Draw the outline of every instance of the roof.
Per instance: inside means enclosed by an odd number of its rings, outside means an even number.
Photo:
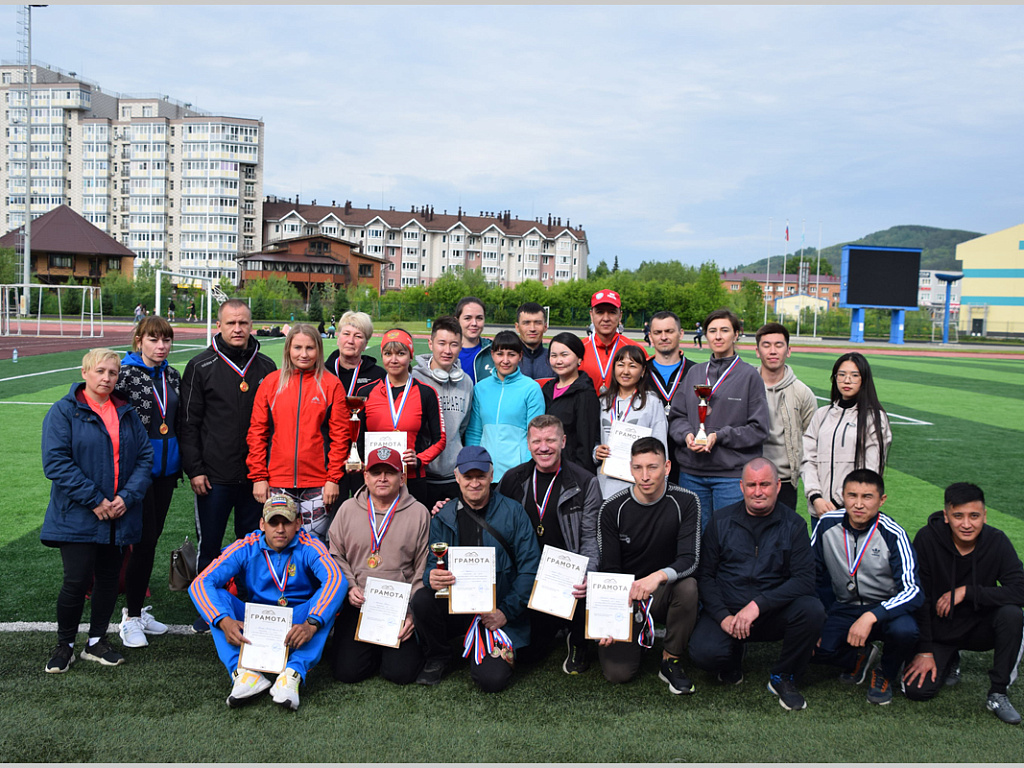
[[[721,272],[721,279],[728,281],[738,281],[749,280],[760,283],[766,282],[764,273],[742,272]],[[771,273],[767,282],[774,283],[799,283],[799,276],[795,274],[787,274],[784,276],[780,273]],[[827,284],[840,284],[840,278],[833,275],[827,275],[821,274],[819,282]],[[819,276],[815,275],[810,275],[809,282],[815,282],[819,281]]]
[[[291,254],[284,252],[265,252],[263,253],[248,254],[244,257],[238,258],[237,261],[241,266],[250,261],[260,261],[276,263],[299,263],[304,262],[315,264],[344,265],[344,261],[326,256],[316,256],[301,254]]]
[[[567,233],[582,241],[586,240],[584,228],[558,224],[553,221],[549,228],[547,222],[542,222],[497,216],[471,216],[463,212],[461,216],[457,214],[428,214],[420,207],[417,212],[350,207],[348,214],[344,207],[303,204],[280,200],[276,202],[263,202],[263,216],[265,221],[279,221],[294,212],[307,222],[320,222],[332,215],[347,226],[364,227],[377,218],[389,227],[397,229],[414,222],[428,231],[446,232],[461,224],[473,234],[481,234],[489,228],[496,229],[507,237],[520,237],[535,229],[540,236],[551,238]]]
[[[31,237],[31,247],[33,252],[41,252],[126,257],[135,257],[135,253],[112,237],[101,230],[67,206],[62,205],[37,218],[32,220]],[[15,247],[20,241],[20,233],[25,227],[21,227],[0,237],[0,247]]]

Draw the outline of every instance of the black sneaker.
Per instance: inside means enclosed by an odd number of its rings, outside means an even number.
[[[718,673],[718,678],[719,682],[729,685],[737,685],[743,682],[744,678],[743,672],[741,667],[737,667],[730,670],[726,670]]]
[[[678,658],[662,659],[659,675],[659,679],[668,684],[670,692],[674,694],[692,694],[695,688],[692,682],[687,676]]]
[[[855,665],[852,669],[842,673],[839,676],[839,680],[843,683],[851,685],[859,685],[864,682],[870,669],[874,666],[880,655],[880,649],[876,644],[872,643],[866,648],[858,653]]]
[[[415,680],[416,684],[425,685],[435,685],[439,684],[449,670],[449,661],[444,659],[434,659],[426,661],[423,669]]]
[[[871,671],[871,680],[869,689],[867,695],[868,702],[882,706],[890,704],[893,698],[892,688],[890,682],[881,672],[877,667]]]
[[[1021,716],[1013,706],[1005,693],[990,693],[987,698],[986,705],[988,710],[992,712],[1003,722],[1014,725],[1021,723]]]
[[[956,655],[956,661],[955,666],[947,676],[944,681],[944,685],[949,686],[957,685],[960,681],[961,675],[960,653],[958,651]]]
[[[567,650],[567,654],[562,666],[563,672],[570,675],[580,674],[588,670],[590,665],[587,656],[587,650],[585,642],[579,645],[573,644],[572,633],[567,633],[566,638]]]
[[[190,628],[190,631],[194,634],[206,634],[210,632],[210,626],[202,617],[198,617],[193,623]]]
[[[92,645],[87,645],[81,653],[81,659],[94,661],[106,666],[116,666],[122,664],[125,660],[123,656],[113,648],[105,638],[101,638],[99,641]]]
[[[806,709],[806,701],[797,688],[792,674],[787,675],[771,674],[767,689],[779,697],[779,703],[784,709],[792,711]]]
[[[62,642],[57,644],[53,651],[50,659],[46,665],[44,671],[48,673],[55,673],[57,674],[66,672],[75,661],[76,658],[73,652],[73,647]]]

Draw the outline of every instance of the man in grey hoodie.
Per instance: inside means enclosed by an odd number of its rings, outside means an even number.
[[[429,347],[432,353],[418,356],[411,376],[432,387],[437,393],[444,421],[447,443],[442,453],[428,465],[426,478],[429,497],[419,500],[432,511],[436,502],[458,496],[459,490],[454,474],[457,456],[461,450],[471,411],[473,395],[473,381],[460,367],[459,356],[462,346],[462,329],[456,317],[446,316],[437,319],[432,325]]]
[[[769,409],[770,423],[769,437],[763,446],[763,457],[772,461],[778,469],[782,485],[778,497],[780,502],[795,509],[802,454],[802,437],[817,408],[817,400],[811,389],[799,380],[786,362],[791,353],[789,345],[789,330],[783,325],[775,322],[763,325],[756,333],[756,353],[762,364],[758,370],[764,382]]]

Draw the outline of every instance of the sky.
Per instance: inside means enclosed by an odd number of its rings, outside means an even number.
[[[265,124],[264,193],[310,202],[350,201],[359,208],[434,206],[435,211],[509,211],[523,220],[551,215],[585,228],[593,267],[602,259],[632,269],[644,261],[715,262],[722,269],[808,246],[844,243],[896,225],[919,225],[991,233],[1024,221],[1024,6],[927,6],[315,5],[52,5],[33,10],[32,57],[123,94],[164,94],[217,114],[260,118]],[[0,6],[0,59],[18,62],[18,7]]]

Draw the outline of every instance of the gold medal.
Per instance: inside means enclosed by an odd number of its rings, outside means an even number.
[[[242,380],[239,386],[239,388],[243,393],[248,391],[249,389],[249,383],[244,380]]]
[[[278,603],[281,606],[287,606],[287,600],[283,594],[281,594],[283,595],[279,598]]]
[[[493,658],[499,658],[503,657],[503,650],[499,647],[495,646],[492,650],[490,654]]]
[[[168,425],[165,423],[161,423],[159,430],[160,434],[165,435],[168,433],[169,429]]]
[[[368,558],[367,563],[370,568],[377,568],[381,563],[381,557],[376,553],[372,553]]]
[[[544,534],[544,526],[540,523],[536,528],[536,529],[538,536],[543,536]]]

